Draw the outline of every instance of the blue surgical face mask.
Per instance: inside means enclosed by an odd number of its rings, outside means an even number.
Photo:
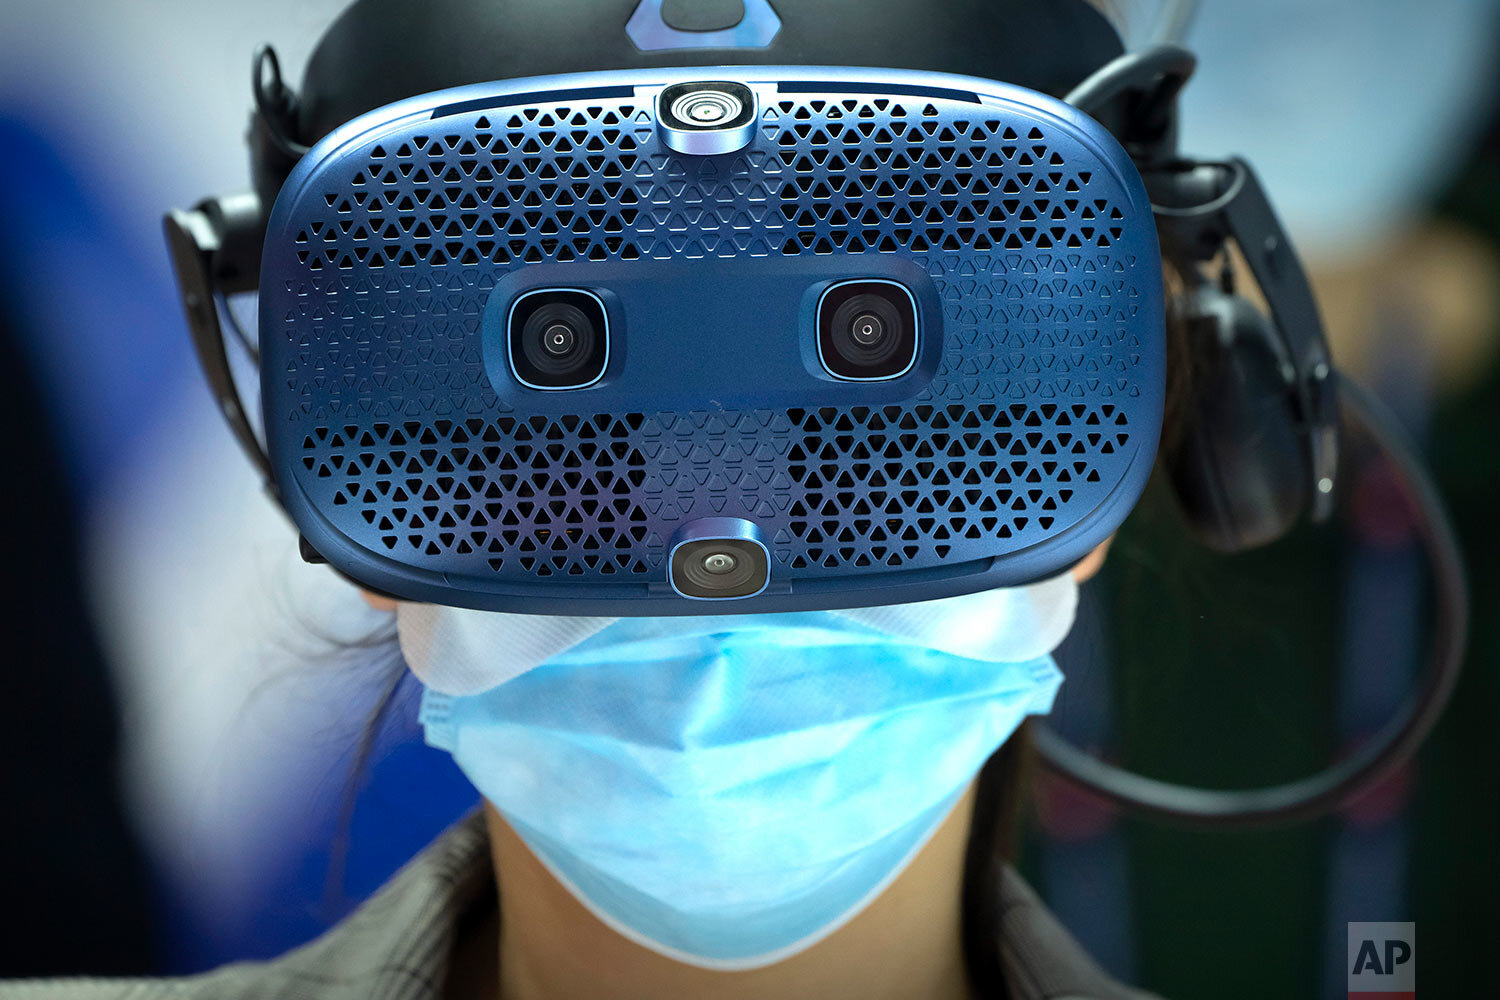
[[[429,743],[450,750],[461,768],[560,882],[600,919],[628,938],[672,958],[705,967],[737,970],[767,965],[809,947],[852,918],[896,877],[946,817],[983,762],[1029,714],[1048,711],[1061,678],[1048,653],[1066,631],[1076,604],[1076,588],[1068,576],[1029,588],[860,612],[607,620],[567,648],[486,690],[459,695],[426,688],[421,713]],[[489,636],[477,612],[431,608],[405,617],[402,642],[409,654],[478,646],[456,674],[473,678],[485,656],[507,659],[506,616],[491,616]],[[426,660],[411,665],[425,679],[443,674],[443,667]]]

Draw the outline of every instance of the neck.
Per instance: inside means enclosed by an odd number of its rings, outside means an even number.
[[[956,1000],[970,995],[961,950],[960,904],[966,841],[974,803],[972,786],[920,853],[877,899],[841,928],[808,949],[773,965],[747,971],[723,972],[687,965],[660,955],[621,936],[593,916],[546,869],[492,806],[486,809],[495,868],[500,885],[499,958],[502,1000],[548,1000],[584,996],[607,996],[621,1000],[690,996],[707,1000],[738,1000],[755,997],[882,1000],[917,996]]]

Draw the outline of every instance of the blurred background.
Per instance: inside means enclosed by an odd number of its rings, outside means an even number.
[[[324,0],[100,4],[79,0],[5,0],[0,15],[0,362],[3,366],[0,615],[12,649],[0,674],[0,975],[182,973],[283,951],[330,926],[476,799],[447,756],[422,746],[407,681],[369,740],[371,713],[392,682],[387,621],[323,568],[308,566],[219,419],[192,355],[159,226],[163,211],[249,187],[245,146],[252,50],[272,41],[291,80],[341,4]],[[1255,164],[1311,268],[1339,363],[1392,403],[1432,463],[1464,541],[1476,606],[1467,672],[1448,715],[1415,765],[1334,817],[1294,828],[1229,834],[1175,830],[1130,819],[1043,776],[1021,867],[1082,942],[1116,974],[1171,997],[1343,996],[1346,921],[1416,920],[1422,935],[1421,980],[1427,995],[1468,995],[1498,982],[1489,959],[1500,883],[1500,567],[1500,453],[1500,5],[1482,0],[1204,0],[1186,38],[1202,61],[1185,99],[1184,148],[1200,155],[1243,153]],[[1383,466],[1354,446],[1338,522],[1229,560],[1193,548],[1155,487],[1125,528],[1059,660],[1068,676],[1055,721],[1073,737],[1160,777],[1223,787],[1283,780],[1318,768],[1376,727],[1404,697],[1425,642],[1428,585],[1404,506]],[[1149,32],[1161,4],[1118,0],[1132,32]]]

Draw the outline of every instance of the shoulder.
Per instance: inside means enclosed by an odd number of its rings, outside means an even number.
[[[441,996],[447,978],[448,962],[461,921],[474,907],[492,903],[494,885],[482,815],[474,814],[454,826],[404,867],[389,883],[336,926],[313,941],[271,961],[238,963],[196,976],[156,979],[81,979],[25,980],[0,983],[0,994],[7,1000],[360,1000],[377,995],[394,1000],[427,1000]]]

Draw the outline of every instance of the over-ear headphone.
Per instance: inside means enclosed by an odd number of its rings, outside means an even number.
[[[1438,586],[1435,637],[1424,682],[1405,708],[1375,739],[1318,776],[1272,788],[1225,792],[1166,785],[1119,769],[1084,754],[1041,726],[1036,739],[1044,759],[1054,768],[1125,806],[1184,821],[1239,823],[1302,818],[1330,808],[1366,788],[1412,753],[1440,714],[1458,674],[1468,610],[1456,543],[1431,483],[1378,403],[1334,373],[1308,280],[1254,174],[1244,162],[1189,160],[1177,150],[1177,96],[1195,68],[1191,53],[1171,45],[1124,55],[1119,37],[1094,7],[1082,0],[1040,4],[1018,0],[975,7],[949,22],[924,6],[893,0],[823,0],[775,5],[782,26],[772,42],[758,47],[641,50],[619,30],[578,31],[578,19],[549,0],[516,0],[504,14],[465,0],[436,0],[417,6],[395,0],[361,0],[343,14],[314,52],[300,98],[283,81],[273,52],[261,50],[254,64],[255,107],[249,138],[257,195],[215,200],[168,216],[167,228],[193,336],[213,388],[237,438],[265,473],[270,468],[229,375],[216,301],[229,292],[255,287],[267,206],[309,144],[341,122],[392,100],[477,80],[616,68],[733,63],[859,65],[941,70],[991,77],[1061,96],[1108,127],[1132,156],[1151,199],[1163,254],[1180,280],[1169,310],[1186,343],[1183,433],[1165,442],[1161,457],[1186,523],[1201,541],[1220,552],[1238,551],[1278,539],[1306,513],[1316,522],[1330,515],[1336,490],[1339,399],[1391,457],[1410,493]],[[625,25],[636,0],[599,0],[594,23]],[[1267,304],[1265,313],[1236,289],[1235,254]]]
[[[1126,771],[1080,751],[1043,725],[1035,729],[1039,752],[1050,767],[1120,805],[1155,816],[1194,823],[1243,825],[1311,818],[1363,792],[1413,754],[1443,711],[1460,673],[1468,616],[1468,598],[1457,541],[1434,484],[1381,402],[1334,371],[1308,280],[1259,183],[1244,161],[1204,162],[1181,158],[1176,149],[1176,97],[1196,65],[1191,52],[1167,45],[1117,57],[1074,89],[1067,100],[1107,122],[1133,155],[1151,195],[1164,255],[1173,265],[1184,286],[1170,299],[1168,315],[1184,338],[1186,392],[1179,436],[1163,442],[1162,459],[1183,518],[1196,537],[1211,549],[1230,554],[1268,543],[1286,534],[1305,512],[1318,522],[1331,515],[1336,487],[1339,402],[1389,459],[1411,502],[1435,584],[1435,621],[1423,679],[1398,712],[1370,739],[1331,767],[1307,778],[1259,789],[1222,791],[1173,785]],[[1236,289],[1231,248],[1238,252],[1269,308],[1265,313]]]
[[[1221,552],[1237,552],[1273,541],[1287,532],[1306,509],[1312,488],[1302,435],[1289,402],[1285,354],[1267,318],[1246,298],[1207,282],[1176,295],[1169,304],[1169,324],[1180,324],[1187,367],[1185,418],[1173,438],[1164,444],[1162,457],[1184,520],[1202,543]]]
[[[1298,260],[1253,172],[1243,161],[1207,162],[1184,158],[1177,152],[1176,99],[1197,63],[1188,50],[1164,45],[1116,58],[1076,87],[1067,100],[1109,123],[1136,161],[1151,196],[1165,258],[1172,263],[1182,286],[1169,301],[1169,319],[1183,335],[1185,402],[1180,436],[1164,441],[1163,460],[1185,521],[1198,539],[1219,552],[1237,552],[1273,541],[1286,533],[1306,511],[1317,522],[1331,514],[1337,468],[1337,417],[1332,364],[1312,292]],[[1231,245],[1269,304],[1269,316],[1236,291]]]

